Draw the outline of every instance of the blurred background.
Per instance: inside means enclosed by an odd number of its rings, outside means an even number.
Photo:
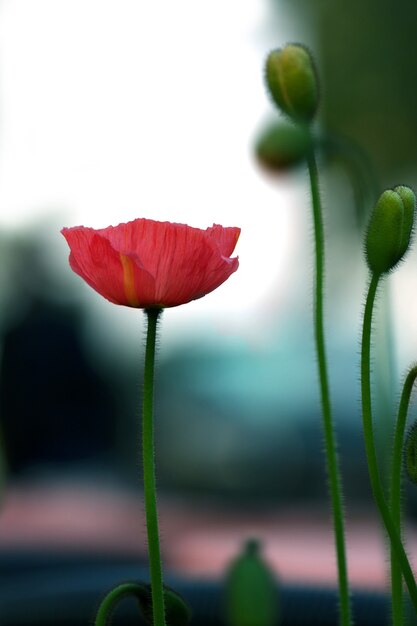
[[[187,223],[202,228],[218,223],[243,229],[237,248],[241,266],[225,285],[201,300],[163,313],[156,381],[157,466],[164,556],[168,569],[186,575],[218,577],[248,534],[262,538],[267,558],[285,581],[334,583],[335,567],[325,472],[312,321],[312,224],[306,168],[276,175],[261,169],[253,149],[265,124],[277,118],[262,83],[266,52],[292,41],[308,44],[317,62],[322,97],[317,128],[327,238],[326,319],[331,389],[344,479],[351,575],[356,585],[383,586],[386,580],[384,542],[373,512],[364,456],[359,405],[359,336],[367,274],[362,252],[363,229],[376,196],[387,186],[416,183],[417,141],[417,40],[414,33],[417,5],[409,0],[355,0],[347,4],[333,0],[253,0],[203,3],[189,0],[138,3],[132,0],[1,0],[0,11],[0,413],[5,452],[0,541],[3,551],[93,552],[146,558],[139,454],[141,377],[144,346],[144,320],[141,311],[110,305],[69,270],[67,245],[59,231],[64,226],[103,227],[141,217]],[[417,251],[413,251],[380,294],[375,342],[376,429],[382,468],[388,467],[393,418],[404,373],[417,355]],[[407,487],[411,547],[417,548],[417,495]]]

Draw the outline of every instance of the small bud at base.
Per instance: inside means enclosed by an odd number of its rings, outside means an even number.
[[[279,173],[284,172],[293,168],[305,161],[312,144],[310,135],[304,127],[285,122],[276,122],[267,126],[262,132],[258,138],[255,147],[256,156],[260,164],[269,171]]]
[[[273,626],[278,623],[279,611],[278,597],[275,580],[269,568],[262,558],[259,541],[252,539],[247,541],[242,552],[232,563],[228,571],[226,583],[226,599],[227,623],[231,626]]]

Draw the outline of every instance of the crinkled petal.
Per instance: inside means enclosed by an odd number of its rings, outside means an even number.
[[[137,260],[123,259],[118,251],[114,250],[108,240],[100,235],[98,231],[90,228],[80,227],[64,228],[62,232],[71,250],[69,260],[72,270],[83,278],[91,287],[111,302],[128,306],[145,307],[154,301],[155,283],[152,277],[144,269],[139,267]],[[143,297],[143,303],[138,301],[137,296],[139,292],[138,283],[140,283]],[[134,281],[134,286],[129,289],[129,277]],[[129,266],[135,268],[132,279],[129,270]]]
[[[119,226],[102,229],[99,233],[108,238],[114,248],[127,254],[136,254],[142,265],[155,279],[155,306],[176,306],[201,297],[213,290],[225,281],[238,267],[238,259],[230,259],[223,255],[234,248],[240,229],[224,229],[218,225],[206,230],[190,227],[186,225],[167,222],[160,222],[144,219],[139,219]]]
[[[200,298],[217,288],[238,268],[238,259],[228,259],[219,254],[218,250],[214,250],[210,242],[206,239],[199,241],[194,249],[188,244],[184,250],[180,259],[173,258],[165,275],[160,275],[157,281],[157,293],[160,300],[164,302],[166,306],[174,306]]]
[[[214,223],[213,227],[207,228],[206,233],[210,237],[216,242],[219,247],[220,252],[223,256],[228,257],[233,253],[241,232],[240,228],[232,227],[223,227]]]

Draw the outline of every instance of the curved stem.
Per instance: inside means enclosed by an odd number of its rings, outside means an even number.
[[[142,449],[145,505],[148,545],[154,626],[165,626],[165,618],[164,599],[161,558],[160,553],[157,506],[156,499],[156,486],[154,452],[153,399],[155,352],[157,324],[161,309],[146,309],[148,323],[146,344],[144,378],[142,414]]]
[[[126,583],[118,586],[109,592],[103,600],[99,608],[95,621],[95,626],[107,626],[110,617],[116,607],[116,605],[119,601],[127,596],[132,595],[138,596],[140,600],[143,591],[141,586],[136,583]]]
[[[313,150],[308,157],[308,164],[312,198],[315,241],[315,335],[318,360],[322,408],[327,469],[332,510],[337,558],[340,605],[340,626],[349,626],[351,622],[351,612],[347,572],[342,493],[340,474],[336,449],[336,439],[333,424],[330,401],[327,368],[323,318],[323,283],[324,261],[324,240],[322,214],[318,181],[318,171]]]
[[[371,279],[365,307],[362,338],[361,361],[361,383],[363,427],[368,468],[373,496],[390,539],[392,550],[395,554],[402,571],[412,602],[417,615],[417,588],[412,571],[398,532],[386,502],[379,473],[373,431],[370,371],[370,352],[372,317],[374,302],[380,276],[374,274]]]
[[[409,372],[405,380],[401,397],[395,429],[391,475],[391,484],[390,501],[392,518],[400,538],[402,533],[401,522],[401,487],[402,461],[404,442],[404,436],[408,410],[412,389],[417,376],[417,364]],[[393,626],[401,626],[403,623],[403,596],[401,568],[395,554],[391,548],[391,578],[392,604]]]

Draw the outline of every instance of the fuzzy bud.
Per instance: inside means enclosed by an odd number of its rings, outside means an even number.
[[[228,622],[229,626],[273,626],[278,623],[278,596],[275,581],[272,574],[260,554],[259,543],[255,540],[248,540],[242,552],[232,563],[228,572],[226,584],[226,593]]]
[[[283,122],[275,122],[265,128],[258,138],[255,147],[255,153],[260,164],[268,170],[274,172],[283,172],[297,166],[305,160],[311,147],[311,140],[309,135],[303,127]]]
[[[270,94],[275,104],[294,121],[308,123],[314,118],[318,104],[318,82],[316,72],[312,58],[309,52],[304,46],[297,44],[290,44],[282,49],[274,50],[268,55],[266,63],[266,83]]]
[[[413,191],[409,187],[401,186],[391,190],[385,191],[380,197],[375,206],[370,219],[365,243],[367,263],[373,273],[379,275],[387,272],[394,268],[403,257],[409,246],[413,227],[416,199]]]

